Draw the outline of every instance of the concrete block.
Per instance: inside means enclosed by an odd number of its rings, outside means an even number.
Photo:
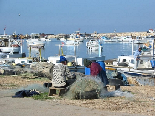
[[[63,96],[61,95],[65,94],[66,90],[65,88],[61,88],[49,87],[49,96],[55,96],[53,95]]]

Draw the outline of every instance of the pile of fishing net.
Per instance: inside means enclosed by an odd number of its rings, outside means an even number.
[[[65,95],[66,98],[73,99],[95,99],[100,98],[101,91],[103,93],[105,91],[106,91],[103,87],[103,83],[101,81],[100,77],[94,77],[90,75],[88,75],[84,77],[80,76],[81,75],[76,75],[76,81],[70,86],[68,91]]]

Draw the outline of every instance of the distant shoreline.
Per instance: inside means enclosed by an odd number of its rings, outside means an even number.
[[[119,37],[124,36],[137,36],[144,37],[151,36],[155,36],[155,33],[141,32],[122,32],[120,33],[91,33],[91,35],[95,36],[93,37],[98,37],[107,36],[108,37],[115,36]],[[58,34],[56,35],[49,35],[48,38],[59,38],[60,35],[68,35],[66,34]]]

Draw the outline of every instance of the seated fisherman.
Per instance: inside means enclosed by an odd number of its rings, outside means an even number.
[[[68,83],[70,82],[66,79],[69,78],[67,79],[71,79],[75,78],[75,75],[70,73],[69,69],[66,64],[67,64],[67,61],[65,57],[64,56],[60,56],[60,63],[56,64],[55,65],[53,69],[53,75],[52,82],[52,86],[57,87],[66,87],[70,85],[72,83]]]

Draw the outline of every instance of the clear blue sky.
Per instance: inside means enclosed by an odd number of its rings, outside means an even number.
[[[19,34],[42,33],[55,34],[64,33],[69,34],[80,29],[80,33],[93,33],[95,30],[99,33],[112,33],[116,28],[116,32],[135,32],[146,31],[150,29],[155,29],[155,0],[0,0],[0,34],[3,34],[4,28],[6,25],[6,33],[11,34],[16,31]]]

